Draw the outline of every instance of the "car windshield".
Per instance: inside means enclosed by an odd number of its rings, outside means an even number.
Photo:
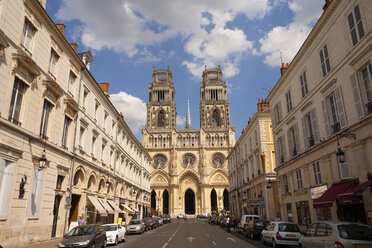
[[[141,224],[141,221],[139,220],[131,220],[129,224],[130,225],[136,225]]]
[[[282,232],[300,232],[299,227],[297,225],[288,223],[282,223],[284,224],[279,224],[279,231]]]
[[[102,226],[102,228],[106,231],[116,231],[117,229],[117,225],[108,225],[106,226]]]
[[[263,227],[264,225],[264,221],[256,221],[255,224],[256,226]]]
[[[342,225],[337,226],[339,234],[340,237],[344,239],[357,240],[361,240],[372,241],[372,228],[364,225],[352,224],[346,224]]]
[[[67,235],[67,237],[78,236],[88,236],[94,234],[95,226],[80,226],[73,228]]]

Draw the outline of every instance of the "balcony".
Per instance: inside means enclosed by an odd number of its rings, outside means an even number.
[[[21,126],[22,123],[15,119],[10,116],[9,115],[8,119],[10,122],[16,124],[17,126]]]

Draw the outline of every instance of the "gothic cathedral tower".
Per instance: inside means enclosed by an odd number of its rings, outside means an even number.
[[[222,72],[219,66],[218,69],[209,69],[205,68],[203,72],[202,78],[202,82],[200,90],[200,128],[212,128],[216,127],[229,128],[230,126],[230,120],[229,103],[226,92],[227,90],[226,86],[226,82],[222,81]]]
[[[176,129],[176,113],[175,94],[175,90],[174,85],[172,79],[172,73],[169,69],[167,70],[157,70],[154,66],[154,69],[152,77],[152,81],[149,86],[149,100],[147,103],[147,120],[146,129]]]

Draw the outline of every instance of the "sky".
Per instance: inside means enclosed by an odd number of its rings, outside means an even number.
[[[170,65],[176,92],[177,128],[185,128],[187,96],[190,100],[192,128],[198,129],[200,125],[200,115],[199,111],[201,78],[205,65],[209,68],[215,68],[220,65],[227,85],[230,104],[230,117],[232,125],[236,128],[236,141],[240,137],[242,129],[246,127],[249,118],[257,112],[258,98],[266,98],[268,94],[280,77],[281,62],[290,63],[322,13],[323,0],[165,0],[48,0],[46,10],[55,23],[63,22],[66,26],[65,36],[69,42],[78,44],[78,52],[89,50],[94,55],[90,70],[97,82],[108,81],[110,99],[118,110],[124,114],[125,120],[138,140],[141,141],[141,130],[146,124],[146,103],[148,99],[148,89],[154,66],[158,69],[165,69]]]

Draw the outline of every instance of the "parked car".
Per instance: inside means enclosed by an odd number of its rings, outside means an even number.
[[[267,243],[271,243],[274,248],[278,247],[278,245],[289,245],[298,246],[301,235],[298,225],[292,223],[284,222],[272,222],[266,229],[262,231],[262,236],[261,240],[263,244]]]
[[[127,232],[128,234],[135,233],[141,233],[141,235],[144,231],[144,226],[143,222],[139,219],[135,219],[130,221],[127,227]]]
[[[153,217],[152,217],[154,221],[154,227],[156,228],[160,226],[159,219],[155,216]]]
[[[261,237],[261,235],[262,231],[271,223],[268,221],[261,220],[255,219],[251,219],[248,223],[245,228],[245,237],[248,237],[253,240],[254,239],[258,238],[259,240]]]
[[[238,225],[239,231],[240,229],[243,233],[245,231],[245,227],[251,219],[260,219],[260,216],[256,215],[245,215],[241,216],[239,223],[238,221]]]
[[[154,223],[154,219],[151,217],[147,217],[145,218],[144,219],[145,224],[146,222],[145,226],[146,230],[151,230],[155,228]]]
[[[179,215],[178,213],[177,219],[183,219],[184,218],[184,214],[180,213]]]
[[[106,236],[107,244],[113,244],[117,245],[119,241],[126,241],[126,228],[123,226],[116,224],[104,224],[106,225],[102,225],[102,227],[106,232]]]
[[[307,231],[304,236],[301,237],[299,241],[299,247],[302,248],[310,247],[313,248],[328,247],[343,248],[366,247],[372,247],[372,227],[365,225],[356,223],[342,222],[323,221],[312,224]]]
[[[58,247],[91,247],[95,244],[95,247],[106,247],[107,240],[106,239],[106,233],[104,229],[99,225],[93,224],[89,225],[86,225],[78,226],[72,229],[61,241],[58,245]]]
[[[163,218],[162,218],[158,216],[159,217],[156,217],[159,223],[159,226],[162,226],[164,223]]]
[[[171,223],[170,216],[165,214],[163,214],[164,215],[161,215],[162,220],[163,218],[163,222],[164,224]]]

